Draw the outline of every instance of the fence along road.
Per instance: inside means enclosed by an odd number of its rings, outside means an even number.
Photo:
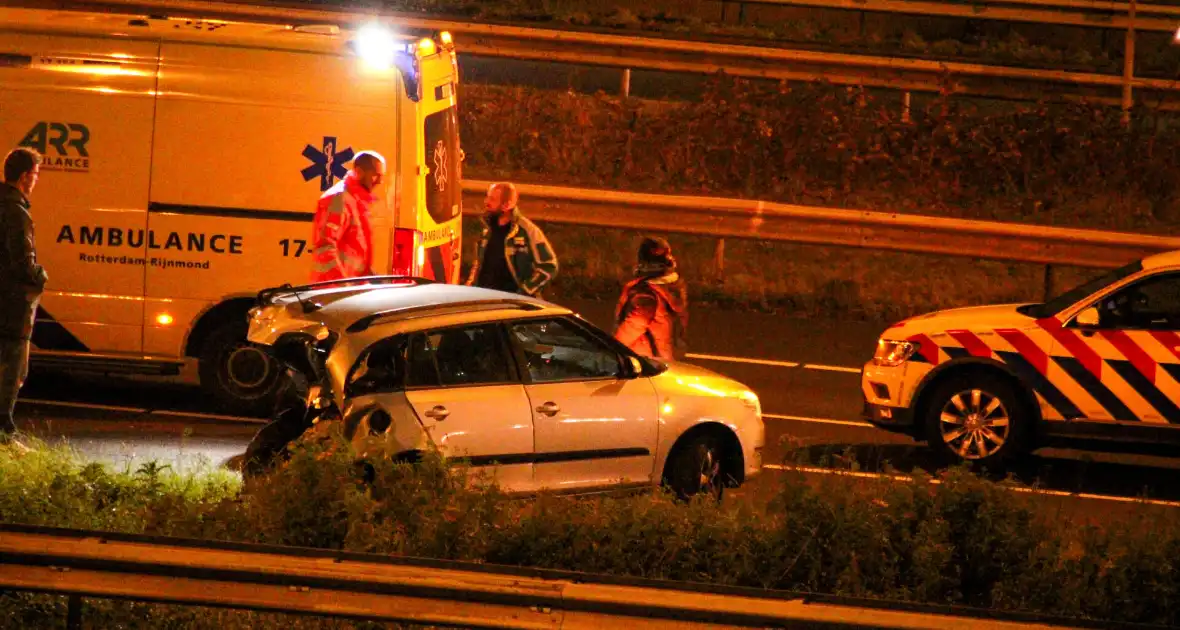
[[[961,94],[1027,100],[1055,97],[1070,99],[1085,98],[1093,102],[1129,107],[1131,89],[1149,93],[1152,106],[1163,110],[1180,109],[1180,103],[1169,102],[1168,96],[1180,89],[1179,81],[1134,77],[1130,69],[1121,76],[1092,73],[1016,68],[981,64],[823,52],[776,47],[586,32],[428,19],[403,14],[381,13],[382,18],[406,30],[453,32],[459,54],[547,62],[614,67],[624,69],[623,93],[629,92],[629,71],[633,68],[669,72],[710,74],[723,71],[734,76],[854,85],[936,93],[946,90]],[[140,0],[11,0],[10,5],[42,8],[117,11],[146,15],[168,15],[214,19],[261,21],[289,24],[357,24],[379,14],[298,8],[271,3],[264,5],[237,5],[196,0],[161,0],[151,3]]]
[[[528,217],[536,220],[600,227],[753,239],[809,244],[845,246],[900,252],[956,256],[1015,262],[1095,268],[1113,268],[1151,254],[1180,249],[1180,238],[1139,234],[984,221],[954,219],[874,211],[824,208],[742,199],[664,195],[538,185],[517,184],[521,196],[529,201]],[[482,214],[482,200],[491,182],[465,179],[465,212],[473,216]]]
[[[992,0],[968,3],[941,2],[922,0],[717,0],[740,5],[755,5],[785,7],[796,6],[864,12],[876,12],[923,16],[956,17],[966,19],[1004,21],[1124,30],[1131,26],[1140,31],[1175,32],[1180,24],[1180,6],[1134,3],[1135,18],[1131,17],[1131,3],[1095,0]]]
[[[82,597],[110,598],[410,623],[482,628],[664,628],[751,627],[816,628],[841,627],[922,629],[958,626],[984,630],[1032,629],[1062,627],[1108,627],[1112,625],[990,611],[831,597],[705,584],[617,578],[587,574],[308,549],[0,524],[0,587],[15,590],[70,595],[67,628],[82,628]]]

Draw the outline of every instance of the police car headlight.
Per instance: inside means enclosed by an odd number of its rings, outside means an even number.
[[[890,367],[895,367],[900,365],[909,359],[920,348],[918,343],[907,341],[899,341],[879,339],[873,361],[875,365]]]

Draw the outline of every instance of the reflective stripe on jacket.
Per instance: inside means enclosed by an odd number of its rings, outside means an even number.
[[[542,231],[531,221],[522,215],[517,209],[512,209],[512,226],[505,239],[505,254],[509,269],[521,293],[532,296],[537,296],[543,287],[550,283],[556,276],[559,268],[558,259],[552,247]],[[490,228],[486,217],[483,217],[484,224],[480,240],[477,247],[476,258],[468,277],[467,285],[473,285],[478,277],[479,269],[486,252]]]
[[[371,192],[364,189],[351,171],[347,176],[324,193],[318,203],[314,219],[311,282],[319,282],[359,276],[372,275],[372,237],[370,223],[370,210],[374,197]]]

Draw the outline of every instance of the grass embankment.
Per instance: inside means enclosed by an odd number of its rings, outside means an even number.
[[[785,476],[769,505],[678,505],[659,493],[625,497],[507,499],[493,488],[475,488],[431,460],[416,467],[375,462],[376,480],[370,487],[357,482],[353,459],[346,446],[298,448],[289,463],[266,478],[240,486],[224,473],[208,472],[181,476],[155,466],[120,472],[81,463],[62,450],[45,450],[19,457],[0,447],[0,521],[406,555],[757,587],[1086,616],[1106,620],[1178,624],[1180,520],[1174,511],[1145,510],[1126,521],[1099,526],[1069,521],[1039,508],[1035,500],[960,470],[949,471],[937,486],[918,476],[912,484]],[[88,620],[97,627],[334,627],[314,620],[295,621],[283,616],[94,600],[88,603]],[[9,593],[0,597],[0,617],[10,627],[40,627],[64,618],[65,601],[58,597]]]
[[[911,214],[1161,234],[1174,229],[1180,216],[1180,132],[1149,116],[1139,116],[1131,129],[1122,128],[1117,110],[1080,105],[1030,107],[986,116],[951,98],[935,101],[904,122],[896,108],[867,94],[821,85],[767,86],[718,77],[699,102],[654,103],[543,90],[466,85],[462,87],[463,141],[467,156],[466,177],[661,193],[754,198],[806,205],[901,212]],[[715,262],[716,239],[671,235],[695,298],[721,304],[829,316],[893,319],[933,309],[972,304],[1037,300],[1042,297],[1043,267],[843,248],[726,240],[722,267]],[[639,233],[550,225],[545,228],[561,258],[561,272],[551,294],[613,297],[632,266]],[[1095,272],[1063,268],[1058,279],[1062,289]],[[473,256],[475,225],[468,221],[466,258]]]

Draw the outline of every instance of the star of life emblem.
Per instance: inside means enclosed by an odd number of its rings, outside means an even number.
[[[447,171],[447,148],[443,141],[439,140],[436,145],[433,155],[433,162],[434,166],[433,173],[436,188],[441,191],[446,188],[449,175]]]

